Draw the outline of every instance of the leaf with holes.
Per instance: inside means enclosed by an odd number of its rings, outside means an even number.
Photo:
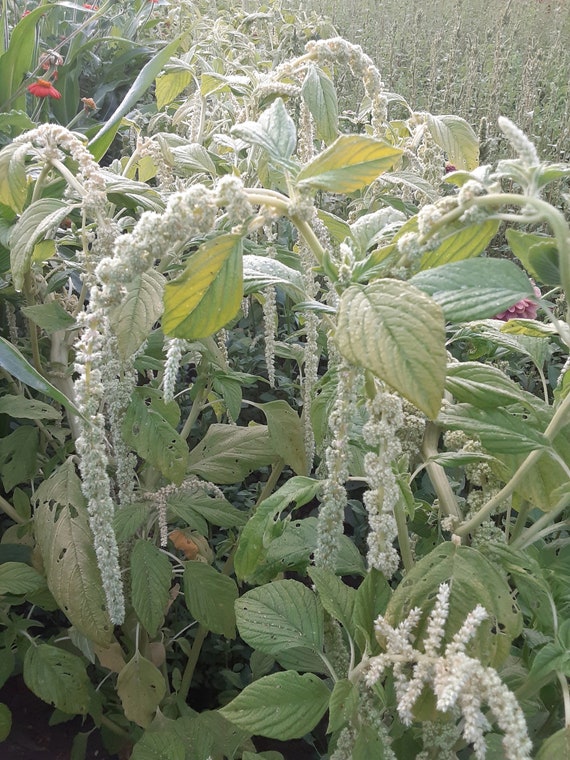
[[[287,648],[306,647],[316,652],[321,652],[323,644],[323,610],[315,594],[303,584],[293,580],[281,580],[253,589],[242,596],[236,603],[236,620],[241,637],[252,647],[266,654],[277,655]]]
[[[219,711],[229,720],[251,733],[284,741],[302,737],[315,727],[327,709],[330,696],[330,692],[322,680],[310,673],[301,675],[292,670],[266,676],[249,685],[233,700]]]
[[[41,483],[36,493],[37,508],[34,514],[34,526],[37,543],[41,553],[49,589],[61,609],[77,630],[93,641],[106,647],[112,639],[113,628],[105,606],[105,600],[93,545],[93,540],[86,511],[86,503],[81,488],[81,483],[76,473],[71,457],[49,478]]]
[[[65,713],[72,715],[79,714],[84,715],[88,712],[92,689],[83,661],[76,655],[53,646],[41,643],[37,645],[33,644],[28,649],[24,658],[23,675],[26,685],[36,696]]]
[[[147,407],[143,399],[137,394],[133,394],[123,424],[123,433],[126,443],[171,481],[179,485],[185,477],[188,457],[188,449],[185,441],[165,418],[151,407]]]
[[[117,679],[117,692],[121,700],[125,715],[130,720],[144,728],[148,728],[154,717],[157,709],[166,691],[166,684],[160,671],[137,651],[133,657],[120,672]]]
[[[440,306],[418,289],[406,282],[382,278],[364,286],[351,286],[344,291],[341,297],[337,322],[336,341],[341,352],[346,359],[371,371],[433,419],[437,416],[444,390],[447,355],[445,344],[445,324]]]

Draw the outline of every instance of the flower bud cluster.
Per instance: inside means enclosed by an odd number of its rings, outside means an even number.
[[[344,532],[343,527],[344,515],[347,499],[345,484],[349,476],[349,429],[356,397],[357,371],[344,360],[339,358],[338,371],[338,382],[335,400],[329,419],[330,442],[325,451],[324,460],[327,474],[323,487],[317,527],[317,544],[314,556],[314,562],[316,566],[334,571],[340,540]]]
[[[426,685],[432,688],[437,700],[437,709],[442,713],[459,711],[463,718],[461,729],[464,740],[473,745],[475,757],[483,759],[487,753],[484,733],[492,727],[483,711],[483,705],[488,705],[504,735],[503,746],[506,760],[530,760],[532,747],[523,714],[514,696],[503,683],[493,668],[485,667],[476,659],[466,655],[466,646],[474,637],[482,621],[488,617],[487,611],[479,604],[468,614],[463,624],[441,653],[449,611],[450,585],[444,582],[440,587],[434,607],[429,616],[422,652],[413,648],[414,632],[421,617],[421,611],[417,608],[412,609],[407,618],[394,629],[382,615],[377,619],[375,627],[380,640],[385,641],[385,652],[370,659],[365,678],[368,685],[372,685],[382,677],[387,668],[392,667],[400,719],[406,725],[413,723],[413,707]]]
[[[378,388],[376,395],[372,401],[368,400],[366,405],[369,417],[362,430],[364,440],[371,449],[364,457],[364,467],[369,487],[363,498],[367,510],[370,529],[367,539],[368,545],[368,565],[379,570],[389,579],[398,569],[400,560],[399,555],[393,544],[397,536],[397,528],[394,509],[400,497],[400,492],[391,464],[400,456],[402,449],[396,432],[402,427],[404,420],[401,398]]]

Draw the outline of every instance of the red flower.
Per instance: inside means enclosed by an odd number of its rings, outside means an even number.
[[[50,97],[56,99],[61,99],[61,93],[55,89],[49,81],[43,79],[39,79],[27,87],[28,90],[31,94],[41,98]]]
[[[83,8],[94,11],[98,10],[98,6],[97,6],[90,4],[83,4]]]
[[[538,308],[537,304],[531,299],[523,299],[494,317],[496,319],[504,321],[508,321],[511,319],[536,319]],[[533,283],[533,288],[537,299],[541,298],[541,290]]]

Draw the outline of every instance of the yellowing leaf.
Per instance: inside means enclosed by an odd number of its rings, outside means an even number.
[[[337,193],[351,193],[368,185],[383,172],[391,168],[403,151],[382,141],[363,135],[342,135],[328,148],[303,168],[296,178],[298,183]]]
[[[190,258],[183,274],[165,286],[163,328],[165,334],[188,340],[195,340],[208,337],[226,325],[239,311],[243,290],[242,253],[241,236],[234,234],[226,234],[205,242]]]
[[[192,73],[186,70],[178,70],[163,74],[156,79],[156,92],[157,106],[159,110],[173,101],[190,83],[192,79]]]
[[[478,138],[471,126],[461,117],[453,115],[443,115],[435,116],[427,113],[427,120],[428,128],[433,139],[447,154],[448,159],[456,168],[470,171],[478,166],[479,160],[479,149]]]
[[[136,652],[134,656],[120,672],[117,681],[117,692],[121,700],[126,717],[142,727],[147,728],[151,722],[166,690],[166,684],[160,671],[148,660]]]

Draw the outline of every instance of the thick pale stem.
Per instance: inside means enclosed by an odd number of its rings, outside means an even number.
[[[453,516],[461,520],[462,515],[456,500],[455,495],[442,466],[434,462],[426,461],[438,453],[437,445],[439,440],[440,430],[436,424],[430,422],[426,426],[421,452],[425,462],[425,467],[431,482],[437,495],[442,512],[447,516]]]

